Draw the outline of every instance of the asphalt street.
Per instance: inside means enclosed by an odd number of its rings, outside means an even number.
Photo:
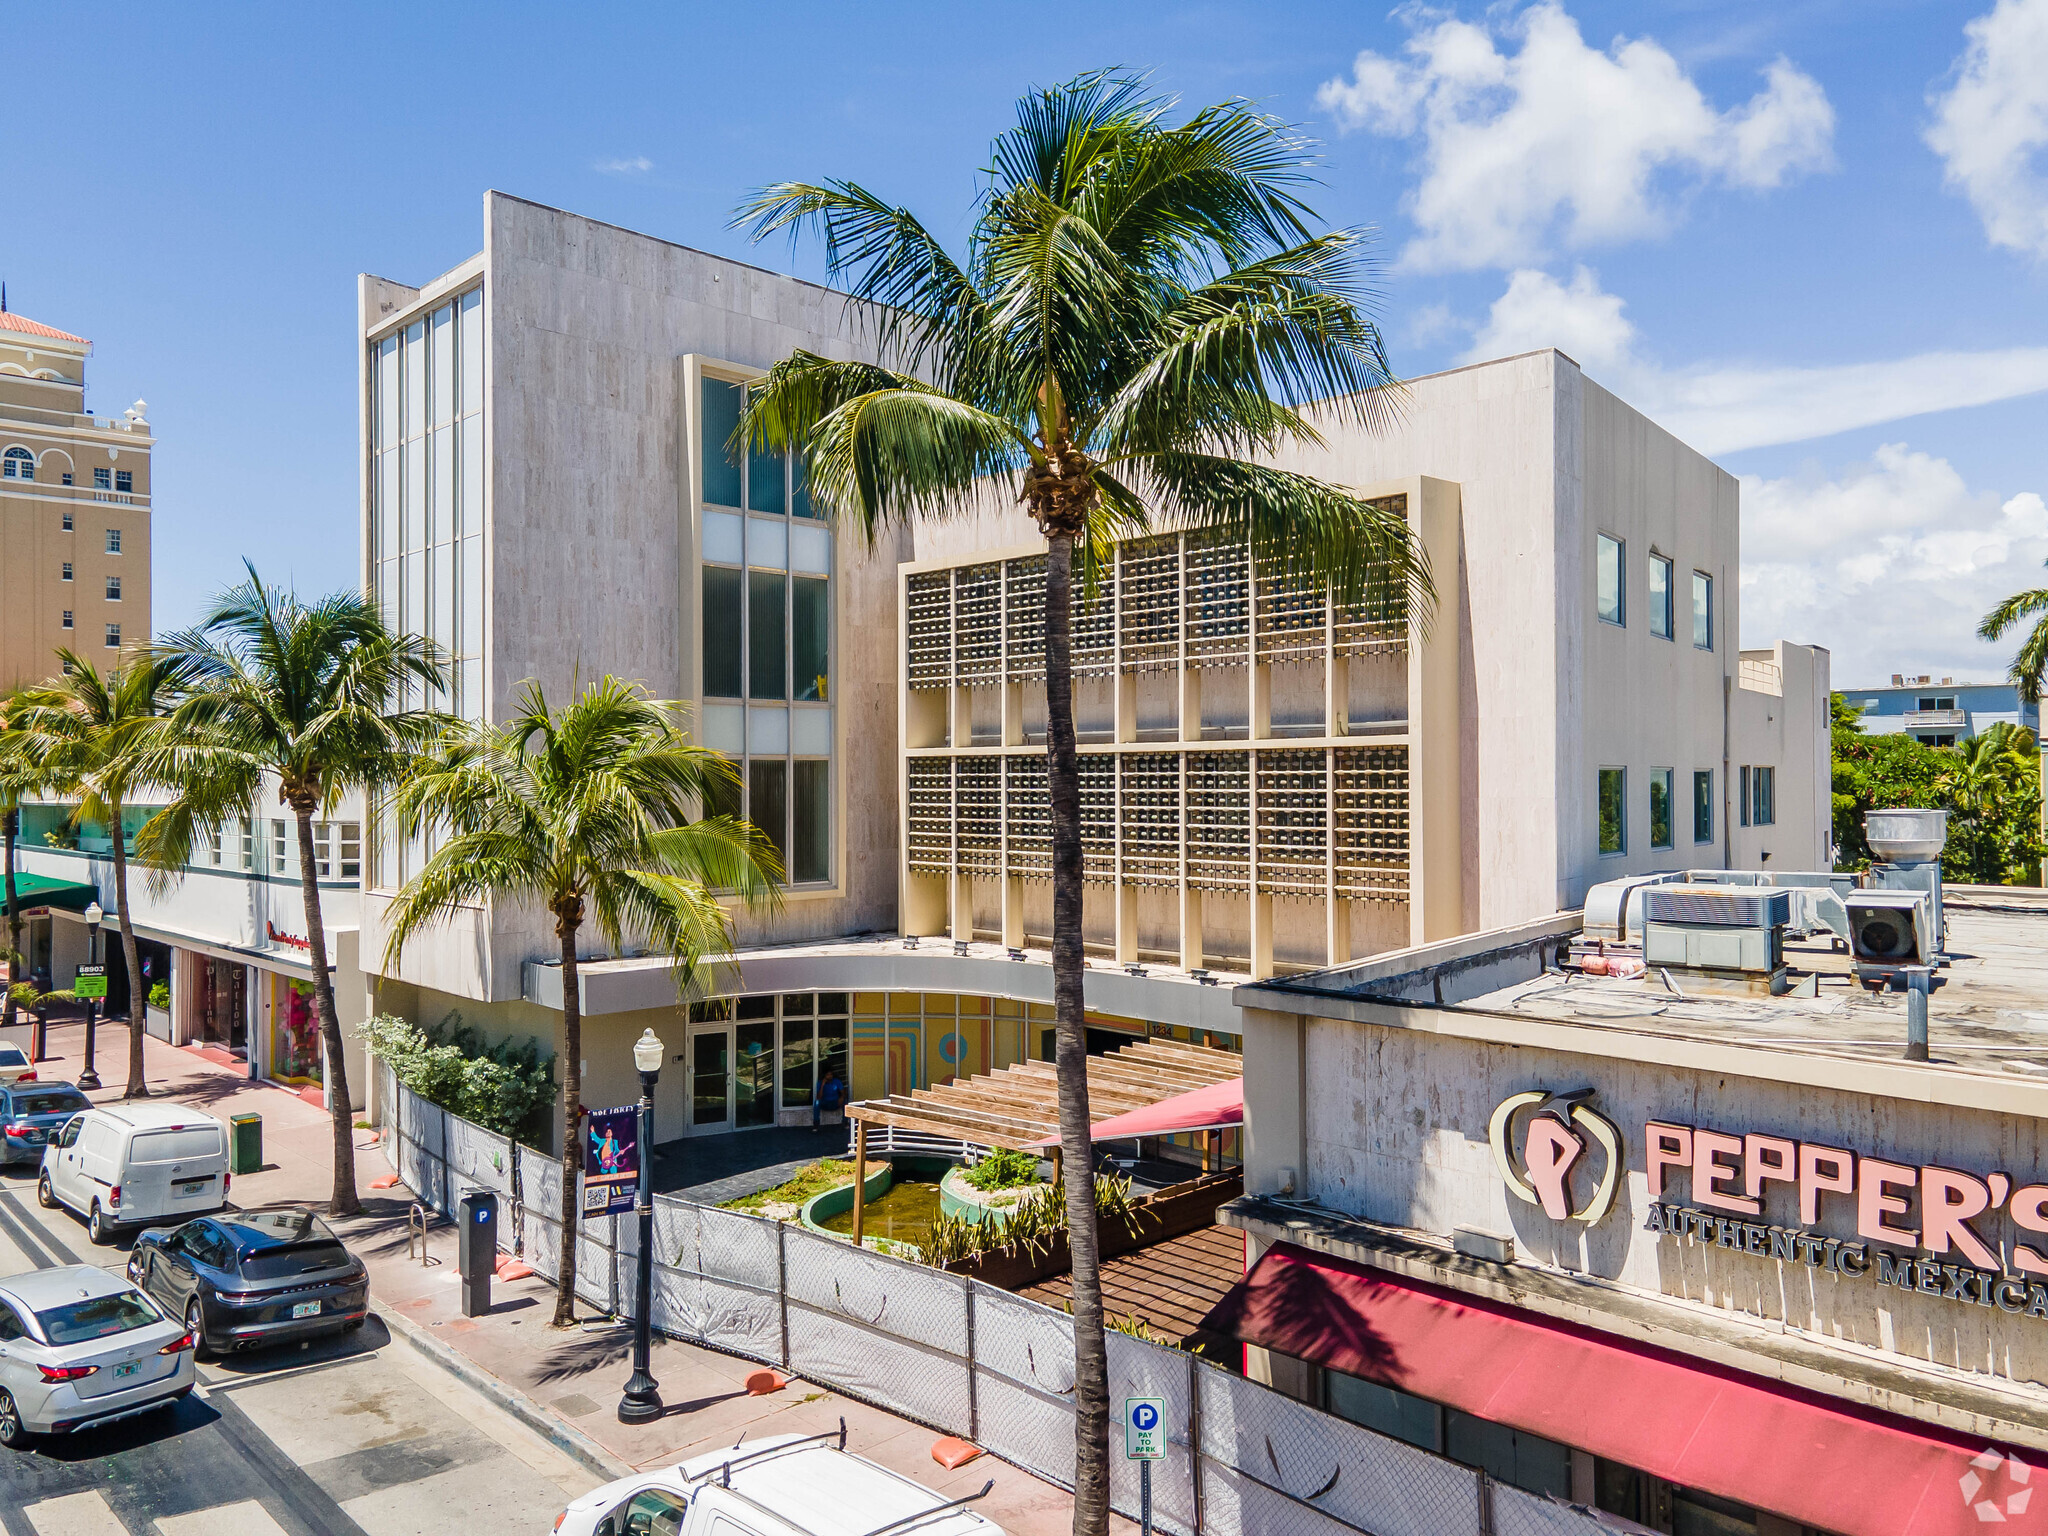
[[[12,1452],[0,1448],[0,1529],[8,1536],[409,1536],[466,1530],[547,1533],[566,1500],[597,1481],[588,1471],[386,1331],[375,1317],[359,1333],[202,1364],[199,1389],[176,1409]],[[30,1169],[0,1172],[0,1275],[79,1262],[122,1268],[129,1242],[96,1249],[75,1216],[38,1208]]]

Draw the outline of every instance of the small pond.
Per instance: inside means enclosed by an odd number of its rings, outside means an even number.
[[[937,1179],[899,1177],[885,1193],[864,1203],[863,1237],[883,1237],[917,1246],[923,1244],[940,1209],[940,1191]],[[831,1231],[851,1236],[854,1218],[850,1208],[840,1213],[819,1218],[817,1224]]]

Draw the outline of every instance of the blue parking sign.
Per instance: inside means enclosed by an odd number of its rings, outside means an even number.
[[[1126,1398],[1124,1407],[1126,1459],[1150,1461],[1163,1458],[1165,1454],[1164,1399],[1156,1397]]]

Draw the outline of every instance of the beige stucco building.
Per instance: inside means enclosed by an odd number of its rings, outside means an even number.
[[[0,688],[41,680],[56,670],[55,650],[67,647],[106,666],[123,646],[148,639],[151,631],[150,521],[152,433],[139,400],[119,418],[100,418],[84,408],[85,366],[92,350],[88,339],[0,310]]]

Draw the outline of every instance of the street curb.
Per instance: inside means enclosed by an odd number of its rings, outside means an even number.
[[[391,1331],[405,1338],[411,1347],[496,1404],[605,1481],[634,1475],[639,1470],[604,1448],[591,1437],[563,1421],[530,1397],[427,1332],[421,1325],[392,1309],[375,1312]]]

